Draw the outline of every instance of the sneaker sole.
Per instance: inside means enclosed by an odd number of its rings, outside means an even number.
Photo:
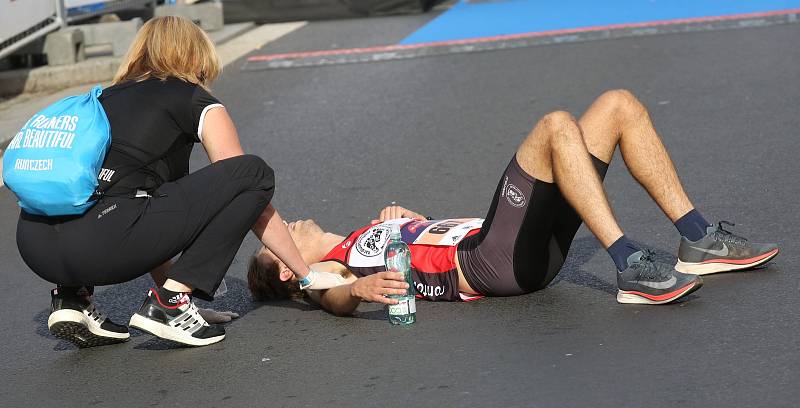
[[[736,271],[756,267],[768,262],[779,254],[779,249],[776,249],[760,256],[743,260],[733,260],[729,261],[721,260],[714,260],[697,263],[683,262],[679,260],[674,268],[680,272],[698,275],[704,275],[716,273]]]
[[[216,343],[224,339],[226,335],[217,336],[205,339],[196,338],[186,334],[186,332],[152,320],[138,314],[134,314],[131,318],[129,325],[160,338],[191,346],[204,346]]]
[[[122,343],[128,341],[130,337],[130,333],[118,333],[92,327],[85,322],[85,316],[79,311],[63,309],[52,313],[48,319],[48,330],[55,336],[59,338],[70,342],[81,348],[86,348],[107,345]]]
[[[664,304],[672,302],[697,290],[704,284],[699,278],[698,280],[680,289],[658,296],[650,295],[636,291],[626,291],[618,290],[617,299],[618,303],[627,304],[648,304],[652,305],[657,304]]]

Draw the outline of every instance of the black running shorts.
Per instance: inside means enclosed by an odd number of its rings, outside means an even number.
[[[458,261],[465,278],[471,287],[481,294],[489,296],[512,296],[531,292],[546,287],[554,278],[564,263],[572,241],[582,222],[575,210],[569,205],[555,184],[538,180],[525,172],[513,157],[498,184],[493,200],[480,232],[463,240],[458,247]],[[592,156],[593,163],[602,181],[609,165]]]

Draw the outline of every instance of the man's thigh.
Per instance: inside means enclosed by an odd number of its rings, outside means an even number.
[[[548,243],[548,263],[546,267],[547,272],[543,280],[535,285],[541,288],[547,286],[557,275],[566,259],[573,240],[582,223],[581,218],[570,204],[566,200],[559,191],[553,201],[551,210],[554,221],[551,226],[550,233],[551,237]],[[592,162],[596,170],[601,181],[603,181],[609,165],[596,157],[592,156]]]
[[[459,260],[468,283],[480,293],[491,296],[507,296],[523,294],[531,291],[531,282],[535,283],[542,280],[546,271],[548,245],[554,220],[553,209],[558,197],[558,191],[554,184],[538,180],[526,172],[514,158],[501,176],[490,207],[480,233],[465,240],[459,249]]]

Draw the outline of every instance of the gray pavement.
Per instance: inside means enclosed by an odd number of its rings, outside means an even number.
[[[255,303],[246,292],[244,264],[258,243],[249,236],[228,273],[229,294],[212,304],[244,315],[229,326],[226,341],[206,348],[184,349],[136,332],[128,344],[79,351],[47,334],[48,285],[27,269],[17,253],[14,235],[17,211],[10,192],[0,188],[0,268],[3,272],[3,329],[0,333],[0,356],[4,374],[0,394],[4,406],[121,406],[314,407],[321,406],[674,407],[793,407],[800,396],[798,280],[791,265],[798,262],[797,166],[800,89],[800,50],[795,46],[800,25],[642,37],[380,63],[268,71],[240,71],[241,60],[231,65],[214,89],[234,117],[246,150],[262,155],[277,171],[276,205],[286,218],[313,217],[324,227],[344,234],[368,221],[380,208],[394,201],[433,216],[483,216],[501,172],[529,128],[546,112],[560,107],[578,115],[602,90],[628,87],[645,102],[697,207],[710,218],[737,222],[736,231],[757,241],[780,241],[783,253],[764,270],[709,276],[704,287],[679,304],[655,307],[616,304],[613,263],[584,227],[579,233],[563,271],[550,288],[524,297],[486,299],[470,303],[419,303],[418,323],[408,328],[390,328],[380,307],[366,304],[354,318],[336,318],[304,302]],[[259,53],[389,44],[414,30],[430,16],[312,23],[263,48]],[[673,260],[679,235],[615,158],[605,183],[617,216],[629,236],[656,249],[664,260]],[[118,321],[126,321],[146,292],[148,277],[127,284],[98,289],[97,300]],[[193,168],[206,164],[199,149],[193,157]]]

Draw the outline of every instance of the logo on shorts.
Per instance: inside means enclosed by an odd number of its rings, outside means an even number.
[[[505,196],[508,202],[511,206],[519,208],[524,206],[526,204],[525,197],[520,189],[514,185],[509,183],[506,187]]]
[[[343,249],[347,249],[351,246],[352,242],[349,240],[342,244],[341,247]]]
[[[360,236],[357,241],[355,247],[360,254],[366,257],[373,257],[381,254],[388,240],[391,228],[387,225],[377,225],[372,227]]]

